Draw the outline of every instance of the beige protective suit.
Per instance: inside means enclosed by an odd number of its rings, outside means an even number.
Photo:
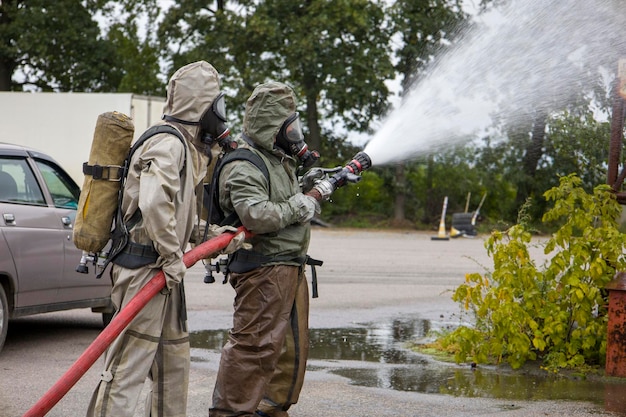
[[[141,219],[130,231],[130,240],[141,245],[152,245],[158,254],[157,261],[134,270],[114,264],[111,272],[113,281],[112,300],[118,309],[122,309],[161,268],[166,275],[166,288],[154,297],[110,346],[105,355],[104,371],[90,403],[87,416],[105,416],[116,417],[133,416],[142,389],[147,377],[151,380],[151,391],[147,397],[146,411],[148,416],[188,417],[186,412],[190,356],[182,280],[186,270],[181,258],[195,226],[197,205],[196,189],[200,189],[208,162],[203,145],[199,140],[199,125],[171,122],[185,137],[185,143],[171,134],[158,134],[147,140],[133,156],[122,200],[124,218],[127,222],[136,211],[141,210]],[[201,61],[183,67],[174,73],[168,84],[164,114],[186,122],[198,122],[203,114],[220,92],[218,72],[209,64]]]

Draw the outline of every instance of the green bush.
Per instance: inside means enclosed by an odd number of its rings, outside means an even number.
[[[539,268],[529,255],[531,234],[524,224],[518,224],[503,232],[492,232],[485,245],[494,263],[493,272],[482,275],[477,273],[466,275],[466,282],[454,290],[453,299],[475,315],[474,327],[462,326],[437,341],[445,349],[454,348],[456,361],[461,362],[469,358],[478,363],[508,362],[514,370],[529,360],[542,360],[545,369],[556,371],[563,368],[580,368],[604,363],[606,349],[607,305],[606,285],[614,277],[616,270],[623,270],[625,266],[626,235],[620,233],[618,222],[622,209],[608,186],[600,184],[589,194],[582,189],[580,177],[571,175],[561,178],[559,186],[547,191],[544,195],[554,206],[543,215],[543,223],[557,225],[556,231],[545,244],[544,252],[552,257]]]
[[[355,184],[350,183],[334,192],[328,202],[323,203],[322,210],[322,217],[326,219],[334,219],[358,216],[367,216],[373,214],[389,213],[392,209],[391,205],[392,199],[388,192],[384,186],[383,179],[373,171],[367,171],[362,173],[362,180]]]

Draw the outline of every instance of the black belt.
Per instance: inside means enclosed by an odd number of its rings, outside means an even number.
[[[294,257],[292,256],[279,256],[273,257],[264,255],[258,252],[241,249],[228,256],[228,269],[230,272],[241,273],[245,273],[269,263],[277,263],[292,262],[301,265],[305,264],[307,258],[303,256]]]
[[[134,269],[156,262],[159,256],[159,254],[152,245],[143,245],[132,242],[129,241],[124,248],[112,261],[114,264],[125,267],[125,268]]]
[[[312,298],[318,298],[317,277],[315,266],[321,266],[323,261],[314,259],[309,256],[300,256],[296,257],[286,256],[272,257],[264,255],[260,253],[243,249],[241,249],[228,256],[228,261],[227,272],[245,273],[269,263],[280,262],[292,262],[301,265],[310,265],[312,272]]]

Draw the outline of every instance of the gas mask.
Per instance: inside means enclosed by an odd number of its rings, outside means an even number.
[[[296,112],[285,121],[279,131],[276,140],[276,145],[279,147],[289,155],[297,157],[304,168],[309,168],[321,157],[317,151],[310,151],[305,141],[298,113]]]
[[[222,146],[224,145],[224,141],[229,137],[230,131],[226,124],[226,110],[225,106],[224,93],[220,93],[214,100],[211,106],[205,111],[200,120],[200,141],[204,144],[210,146],[217,142]]]
[[[180,123],[186,125],[196,125],[200,127],[197,140],[203,145],[195,144],[199,149],[207,155],[211,156],[211,147],[216,142],[226,150],[236,148],[236,142],[229,140],[230,131],[226,124],[226,117],[224,97],[224,93],[220,93],[213,101],[211,106],[205,111],[198,122],[194,122],[180,119],[169,115],[163,115],[162,119],[171,122]]]

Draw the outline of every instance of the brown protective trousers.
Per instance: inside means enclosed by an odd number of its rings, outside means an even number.
[[[253,416],[257,409],[270,416],[287,416],[288,407],[297,402],[303,383],[309,347],[308,322],[309,310],[309,293],[303,266],[273,265],[258,268],[243,274],[231,273],[230,282],[235,291],[233,327],[230,331],[228,340],[222,350],[220,363],[213,395],[213,404],[209,411],[209,417]]]
[[[183,283],[172,288],[171,293],[164,290],[154,296],[115,340],[105,353],[104,368],[100,381],[93,394],[86,417],[130,417],[134,416],[138,400],[147,378],[151,380],[151,389],[146,398],[146,415],[153,417],[186,417],[187,398],[189,379],[190,353],[188,332],[181,325],[181,312],[183,308]],[[114,265],[112,271],[114,284],[111,297],[116,306],[124,307],[149,280],[157,273],[158,269],[144,268],[132,270]]]

